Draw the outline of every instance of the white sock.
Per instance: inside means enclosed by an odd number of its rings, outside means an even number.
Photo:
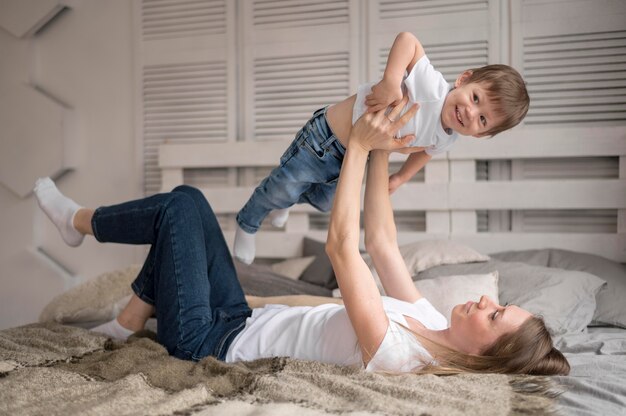
[[[46,214],[58,229],[64,241],[70,246],[75,247],[81,244],[85,236],[74,228],[73,222],[74,216],[81,207],[71,199],[63,195],[57,188],[53,181],[49,177],[37,179],[34,191],[39,205]]]
[[[117,320],[118,319],[114,319],[106,323],[91,329],[92,331],[104,334],[109,336],[115,339],[122,340],[127,340],[129,336],[135,332],[122,326]]]
[[[255,234],[248,233],[238,226],[236,231],[233,250],[233,254],[237,259],[246,264],[250,264],[253,262],[255,255]]]
[[[280,228],[284,227],[286,223],[289,216],[289,212],[290,208],[285,208],[283,209],[272,210],[269,215],[271,224],[275,226]]]

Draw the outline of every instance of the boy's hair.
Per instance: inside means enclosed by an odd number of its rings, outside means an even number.
[[[513,68],[507,65],[498,64],[494,64],[472,69],[472,75],[468,78],[467,82],[473,82],[480,83],[486,90],[489,99],[496,107],[497,114],[503,118],[502,122],[488,130],[485,134],[492,136],[509,129],[519,124],[526,115],[529,108],[530,100],[524,80],[518,72]]]

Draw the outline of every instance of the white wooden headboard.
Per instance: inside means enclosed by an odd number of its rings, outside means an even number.
[[[449,239],[465,243],[484,253],[500,251],[554,247],[597,254],[626,263],[626,130],[620,126],[602,128],[603,137],[597,137],[598,128],[540,128],[534,133],[532,128],[516,129],[502,134],[492,140],[463,139],[447,154],[435,157],[425,168],[424,183],[406,183],[392,195],[395,213],[425,212],[425,231],[398,230],[399,243],[428,239]],[[162,172],[162,190],[167,191],[184,182],[185,169],[274,167],[289,143],[282,141],[241,141],[236,142],[181,144],[165,143],[159,147],[159,165]],[[616,210],[618,223],[614,232],[478,232],[477,213],[483,210]],[[522,160],[535,159],[601,157],[619,157],[619,178],[539,180],[477,181],[476,161],[501,159]],[[307,205],[295,205],[284,230],[260,230],[257,237],[257,257],[281,258],[301,255],[301,243],[304,236],[325,240],[326,231],[311,229],[308,218],[317,210]],[[252,193],[254,186],[239,186],[232,179],[229,184],[201,188],[218,215],[234,217]],[[234,234],[231,228],[224,233],[230,245]],[[393,154],[392,161],[402,161],[405,155]]]

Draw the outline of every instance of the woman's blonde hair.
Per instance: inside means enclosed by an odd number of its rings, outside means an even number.
[[[569,363],[562,353],[553,346],[552,339],[542,318],[534,316],[529,318],[515,331],[503,335],[479,355],[465,354],[434,342],[423,336],[411,331],[427,350],[434,353],[434,358],[438,364],[430,363],[415,372],[419,374],[432,374],[445,375],[469,372],[476,373],[526,374],[533,375],[569,375],[570,368]]]

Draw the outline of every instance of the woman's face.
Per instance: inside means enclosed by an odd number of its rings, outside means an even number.
[[[459,351],[471,354],[479,354],[495,342],[500,336],[514,331],[527,319],[531,317],[531,313],[515,305],[501,306],[487,296],[483,295],[478,303],[470,301],[465,304],[456,305],[452,311],[449,332],[453,343]]]

